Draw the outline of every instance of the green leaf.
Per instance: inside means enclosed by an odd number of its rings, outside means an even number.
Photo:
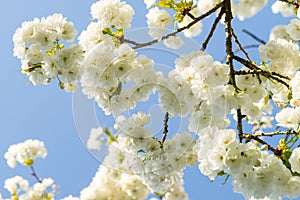
[[[164,8],[173,8],[175,3],[175,1],[173,0],[161,0],[157,3],[153,5]]]
[[[106,35],[114,36],[112,30],[109,28],[104,28],[102,31],[103,34],[108,34]]]
[[[183,21],[184,15],[180,14],[182,13],[179,13],[175,14],[175,19],[180,23]]]

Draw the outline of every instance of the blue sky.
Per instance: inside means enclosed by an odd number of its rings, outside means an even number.
[[[5,196],[9,196],[3,187],[4,180],[15,175],[21,175],[34,182],[29,169],[19,165],[14,170],[8,167],[3,156],[9,145],[31,138],[44,141],[49,153],[45,160],[41,159],[37,160],[35,167],[40,177],[52,177],[60,187],[56,200],[69,194],[78,195],[80,190],[89,184],[99,165],[99,161],[88,152],[82,144],[73,119],[72,102],[72,94],[66,93],[58,88],[55,80],[51,85],[35,87],[31,84],[27,84],[26,78],[19,72],[20,66],[19,60],[13,57],[13,44],[11,39],[16,28],[20,26],[23,21],[45,16],[58,12],[63,14],[69,20],[74,22],[75,26],[79,32],[88,25],[90,18],[90,6],[94,1],[90,0],[80,1],[66,0],[62,1],[56,0],[47,1],[39,0],[11,0],[2,2],[0,17],[1,22],[0,41],[0,60],[1,65],[0,88],[2,93],[0,103],[0,192]],[[230,181],[222,187],[223,178],[219,178],[216,182],[212,183],[205,177],[201,175],[196,167],[192,169],[188,168],[185,177],[186,189],[191,199],[197,200],[201,198],[206,200],[221,199],[242,200],[242,196],[233,193]],[[253,18],[242,22],[235,20],[233,25],[244,45],[258,43],[241,32],[242,27],[255,33],[264,40],[268,40],[269,30],[276,24],[287,24],[289,20],[277,15],[272,15],[269,6]],[[208,47],[208,52],[220,60],[224,55],[224,37],[221,33],[225,27],[222,25],[217,28],[217,33]],[[136,12],[132,28],[138,28],[145,27],[145,7],[142,0],[131,0],[127,2],[134,7]],[[204,31],[196,40],[201,42],[207,34],[211,20],[206,20],[203,27]],[[110,122],[103,120],[101,112],[97,111],[100,124],[110,124]],[[257,58],[257,50],[250,50],[253,58]],[[154,55],[159,62],[163,62],[158,55]],[[164,64],[170,64],[174,61],[169,61]],[[94,105],[90,100],[89,105]]]

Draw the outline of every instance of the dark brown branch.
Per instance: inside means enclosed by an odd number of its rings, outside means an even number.
[[[247,45],[243,46],[244,51],[246,49],[254,48],[258,48],[260,46],[258,45],[255,44],[251,45]],[[233,53],[235,54],[239,52],[240,50],[241,52],[240,48],[237,48],[236,51],[235,49]],[[226,60],[226,55],[222,60],[221,62],[224,63]]]
[[[212,37],[217,26],[223,15],[225,11],[224,12],[224,8],[222,8],[220,12],[214,21],[214,22],[207,37],[205,41],[202,45],[201,51],[202,50],[204,51],[206,48],[209,42]]]
[[[273,147],[263,140],[259,138],[256,136],[252,135],[248,135],[247,139],[252,139],[260,143],[261,144],[266,145],[268,149],[269,150],[273,152],[275,154],[273,155],[278,155],[278,150]]]
[[[170,37],[170,36],[174,36],[183,31],[184,30],[188,29],[198,22],[207,17],[213,13],[220,8],[223,4],[223,2],[222,2],[216,5],[211,9],[202,15],[198,17],[194,18],[196,19],[192,21],[192,22],[185,26],[177,29],[177,30],[162,37],[161,40],[164,40]],[[132,48],[135,49],[141,48],[143,47],[152,45],[160,41],[156,39],[151,41],[143,43],[136,43],[134,47]],[[126,38],[125,40],[127,40]]]
[[[139,43],[138,43],[132,40],[128,39],[124,39],[124,42],[135,45],[136,46],[141,44]]]
[[[276,135],[299,135],[300,133],[293,130],[288,130],[286,131],[282,131],[272,132],[266,133],[260,132],[262,133],[249,134],[245,134],[244,132],[243,136],[244,138],[253,137],[272,137]]]
[[[236,44],[238,45],[240,51],[241,50],[242,51],[250,63],[251,62],[252,62],[248,54],[243,47],[239,41],[238,38],[234,32],[233,28],[232,30],[232,34],[234,38]]]
[[[291,79],[288,77],[275,72],[271,72],[264,70],[261,69],[252,63],[242,58],[237,56],[233,56],[233,60],[234,59],[242,64],[246,67],[252,70],[257,70],[257,74],[259,74],[267,78],[273,79],[279,83],[283,84],[285,86],[289,89],[289,84],[282,80],[283,79],[289,80]],[[279,78],[283,78],[281,79]]]
[[[263,40],[257,37],[257,36],[250,32],[244,29],[242,29],[242,31],[250,36],[257,41],[263,44],[265,44],[267,43]]]
[[[261,69],[255,70],[255,69],[253,70],[240,70],[235,72],[236,75],[252,75],[269,74],[267,75],[268,77],[272,75],[276,76],[278,74],[274,72],[270,72],[263,70],[259,70]],[[271,78],[273,78],[272,76]]]
[[[196,19],[194,15],[189,12],[186,13],[188,17],[189,16],[191,19],[195,20]]]
[[[163,136],[161,141],[162,145],[165,141],[167,136],[168,130],[168,124],[169,114],[170,113],[166,112],[164,120],[164,129]]]
[[[224,10],[225,8],[225,23],[226,41],[226,53],[227,55],[226,60],[226,64],[229,66],[230,70],[230,83],[234,86],[235,90],[238,90],[235,79],[235,72],[233,64],[233,56],[234,56],[232,48],[232,29],[231,22],[233,18],[231,8],[231,1],[229,0],[224,0],[223,5]]]
[[[242,115],[241,109],[237,109],[237,123],[238,121],[237,127],[239,134],[238,132],[240,142],[242,142],[243,136],[243,132],[242,119],[246,116]]]

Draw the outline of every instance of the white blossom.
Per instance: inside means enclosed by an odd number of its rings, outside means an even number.
[[[17,162],[22,163],[20,164],[31,166],[34,162],[35,159],[41,157],[41,158],[45,158],[47,154],[47,151],[44,146],[44,143],[40,141],[36,140],[29,139],[21,143],[15,144],[10,146],[8,150],[5,154],[4,156],[7,161],[7,163],[11,168],[15,167]]]
[[[148,12],[146,16],[149,29],[149,34],[153,39],[157,39],[160,40],[162,36],[162,33],[166,31],[168,27],[172,24],[173,21],[172,18],[169,13],[165,10],[161,10],[156,7],[155,8],[151,8]]]
[[[182,40],[178,37],[174,36],[170,36],[170,37],[164,40],[164,44],[169,48],[174,49],[179,49],[183,44],[184,43],[183,40]]]
[[[99,128],[95,128],[91,129],[89,137],[87,142],[87,146],[89,149],[100,150],[101,148],[102,142],[103,144],[106,140],[106,138],[101,135],[103,135],[103,131],[101,127],[97,127]]]
[[[299,148],[295,148],[292,152],[291,157],[290,155],[289,162],[290,162],[292,171],[295,172],[300,173],[300,148],[298,147]]]

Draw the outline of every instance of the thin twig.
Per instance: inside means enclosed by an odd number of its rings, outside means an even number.
[[[259,69],[255,70],[256,69],[252,70],[242,70],[236,71],[236,75],[247,75],[251,74],[255,75],[260,74],[269,74],[269,76],[273,75],[274,76],[279,76],[277,77],[283,78],[289,80],[290,80],[289,78],[284,76],[282,77],[282,75],[275,72],[270,72],[263,70]]]
[[[161,141],[162,145],[165,141],[167,136],[168,130],[168,124],[169,114],[170,113],[166,112],[164,120],[164,129],[163,136]]]
[[[244,54],[250,63],[251,62],[252,62],[248,54],[243,47],[239,41],[238,38],[234,32],[233,28],[232,30],[232,34],[234,38],[235,42],[238,46],[239,48]]]
[[[141,44],[139,43],[138,43],[132,40],[128,39],[124,39],[125,42],[131,44],[135,45],[136,46]]]
[[[171,36],[175,36],[176,35],[184,30],[188,29],[198,22],[207,17],[213,13],[220,8],[223,4],[223,2],[220,3],[216,5],[211,9],[202,15],[198,17],[194,18],[196,19],[194,20],[187,25],[183,27],[177,29],[177,30],[162,37],[161,39],[162,40],[166,39]],[[154,39],[154,40],[143,43],[135,43],[135,46],[131,48],[136,49],[141,48],[143,47],[152,45],[160,41],[160,40],[156,39]],[[127,40],[126,38],[125,41]]]
[[[260,132],[253,134],[248,134],[244,133],[243,136],[244,138],[253,137],[272,137],[276,135],[299,135],[300,133],[296,131],[292,130],[286,130],[288,131],[284,131],[270,132],[268,133]]]
[[[265,44],[267,43],[263,40],[257,37],[257,36],[245,29],[242,29],[242,31],[250,36],[257,41],[263,44]]]
[[[260,46],[258,45],[254,44],[252,45],[247,45],[243,46],[243,49],[257,48]],[[240,50],[241,52],[240,48],[238,48],[232,52],[235,54],[238,53]],[[224,63],[226,60],[226,56],[222,59],[221,63]]]
[[[40,183],[42,183],[42,179],[38,177],[38,176],[33,166],[30,166],[31,172],[32,170],[31,174],[34,178],[35,177],[36,180]]]
[[[252,70],[257,70],[258,73],[267,78],[273,79],[279,83],[283,84],[285,86],[289,89],[289,84],[279,78],[290,80],[290,78],[288,77],[275,72],[269,72],[265,70],[263,70],[258,67],[252,63],[242,58],[237,56],[233,56],[233,59],[239,62],[245,66],[246,67]]]
[[[222,17],[225,12],[223,6],[220,12],[214,21],[214,22],[207,37],[205,41],[202,45],[201,51],[202,50],[204,51],[206,48],[209,42],[212,37],[217,26]]]
[[[272,151],[272,153],[273,151],[275,155],[278,155],[278,150],[273,147],[263,140],[253,135],[251,135],[246,139],[252,139],[262,144],[267,146],[268,150]]]

